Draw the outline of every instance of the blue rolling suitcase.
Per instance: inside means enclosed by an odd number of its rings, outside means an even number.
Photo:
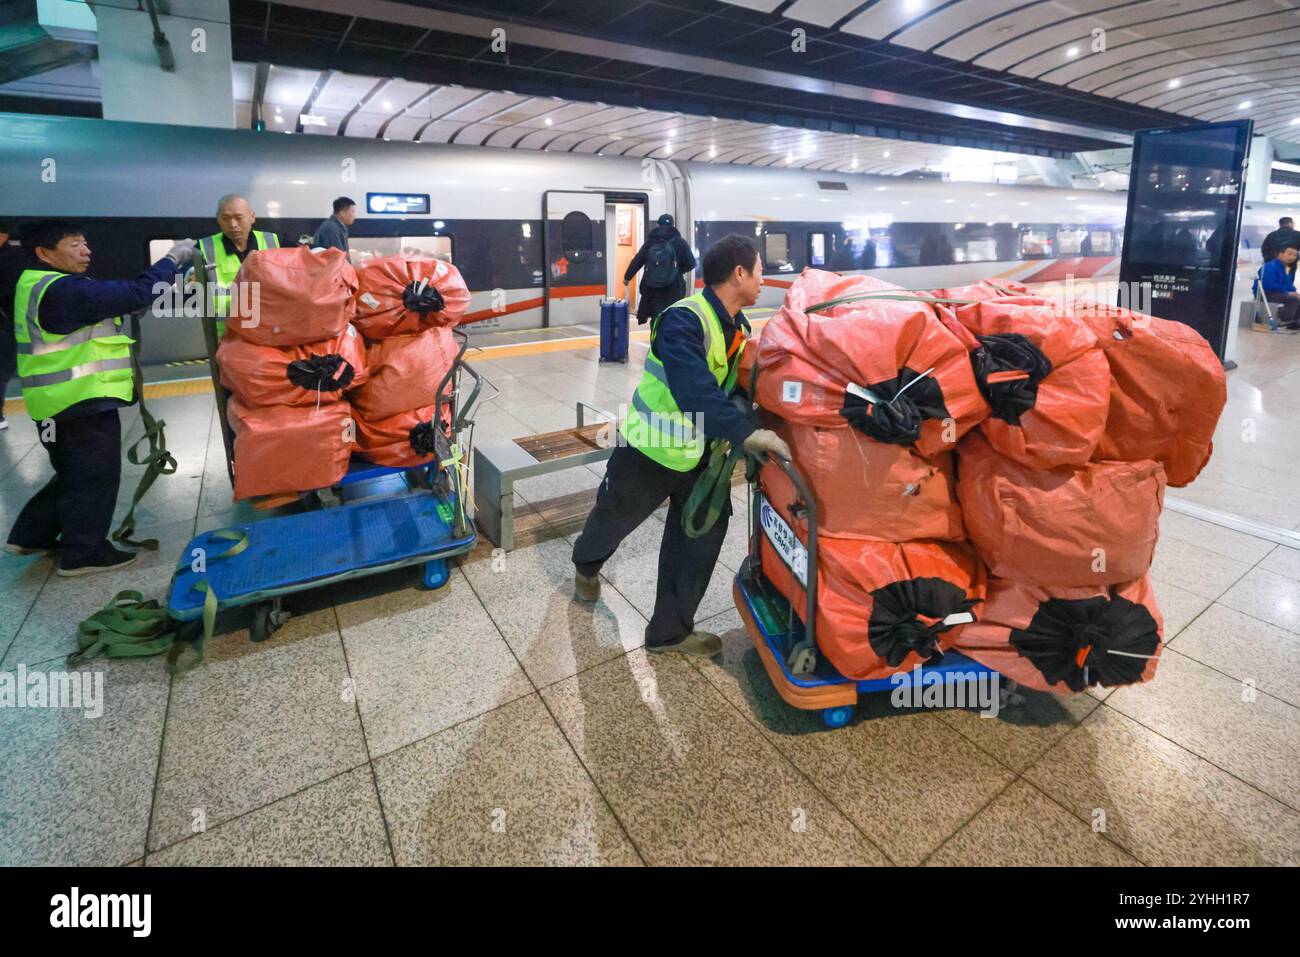
[[[604,298],[601,302],[600,337],[600,361],[622,362],[626,363],[628,356],[629,324],[628,304],[626,300]]]

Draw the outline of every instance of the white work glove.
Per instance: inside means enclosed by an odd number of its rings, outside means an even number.
[[[196,241],[192,239],[186,239],[176,242],[166,254],[167,257],[172,259],[176,262],[178,266],[185,266],[191,262],[196,244]]]
[[[760,454],[765,452],[774,454],[788,462],[792,458],[790,449],[785,441],[774,432],[764,429],[756,429],[744,442],[744,448],[746,452]]]

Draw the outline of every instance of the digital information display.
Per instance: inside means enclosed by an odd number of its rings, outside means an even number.
[[[367,212],[374,214],[409,214],[428,215],[430,211],[430,194],[405,194],[373,193],[367,192]]]
[[[1151,312],[1158,317],[1183,322],[1202,334],[1222,360],[1226,344],[1230,303],[1238,251],[1241,206],[1244,192],[1244,167],[1252,133],[1252,121],[1246,120],[1135,133],[1120,279],[1130,291],[1135,283],[1151,285]],[[1130,292],[1129,302],[1142,302]]]

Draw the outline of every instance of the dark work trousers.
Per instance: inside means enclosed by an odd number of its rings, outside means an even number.
[[[47,442],[45,424],[35,423],[54,470],[55,477],[31,498],[17,518],[8,539],[11,544],[32,548],[47,548],[59,543],[62,561],[76,564],[91,560],[107,540],[116,504],[121,475],[121,428],[118,408],[55,421],[53,434]]]
[[[1270,303],[1280,307],[1273,310],[1274,315],[1280,326],[1292,325],[1300,321],[1300,299],[1293,298],[1284,293],[1266,293],[1266,298]]]
[[[694,630],[694,616],[702,600],[720,554],[731,509],[729,496],[725,510],[709,533],[698,539],[688,538],[682,526],[682,514],[694,482],[705,467],[706,458],[691,472],[679,472],[661,466],[634,448],[620,445],[613,451],[593,509],[574,548],[573,561],[580,574],[594,576],[623,540],[669,499],[670,505],[659,555],[656,606],[645,633],[646,645],[656,646],[675,643]]]

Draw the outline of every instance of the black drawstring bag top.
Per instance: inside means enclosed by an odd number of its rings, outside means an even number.
[[[418,313],[423,320],[430,312],[439,312],[443,310],[445,303],[443,296],[437,288],[424,279],[407,285],[403,291],[403,307],[409,311]]]
[[[969,599],[964,590],[951,582],[938,577],[923,577],[891,583],[872,592],[873,606],[868,625],[868,641],[873,650],[892,667],[897,667],[914,651],[927,661],[939,653],[938,640],[940,633],[974,617],[972,610],[980,599]],[[921,621],[919,616],[935,620],[932,625]],[[962,621],[950,620],[951,615]]]
[[[339,392],[349,388],[355,376],[355,368],[339,354],[312,355],[311,357],[290,362],[286,370],[286,376],[291,383],[304,389],[322,392]]]
[[[1073,691],[1080,692],[1093,685],[1108,687],[1135,683],[1140,680],[1150,658],[1156,655],[1160,642],[1157,624],[1147,607],[1120,596],[1109,598],[1097,596],[1085,599],[1048,599],[1043,602],[1026,629],[1011,629],[1009,640],[1012,646],[1039,670],[1050,685],[1062,682]]]
[[[915,443],[920,437],[922,422],[927,419],[943,419],[948,417],[941,386],[931,374],[932,370],[922,374],[904,366],[897,377],[868,385],[864,390],[851,384],[845,392],[845,404],[839,411],[851,426],[874,440],[887,444],[906,445]]]
[[[977,337],[982,346],[971,354],[972,365],[979,389],[991,406],[993,416],[1012,425],[1020,425],[1020,416],[1034,407],[1040,382],[1052,371],[1052,362],[1026,337],[1018,332]]]

